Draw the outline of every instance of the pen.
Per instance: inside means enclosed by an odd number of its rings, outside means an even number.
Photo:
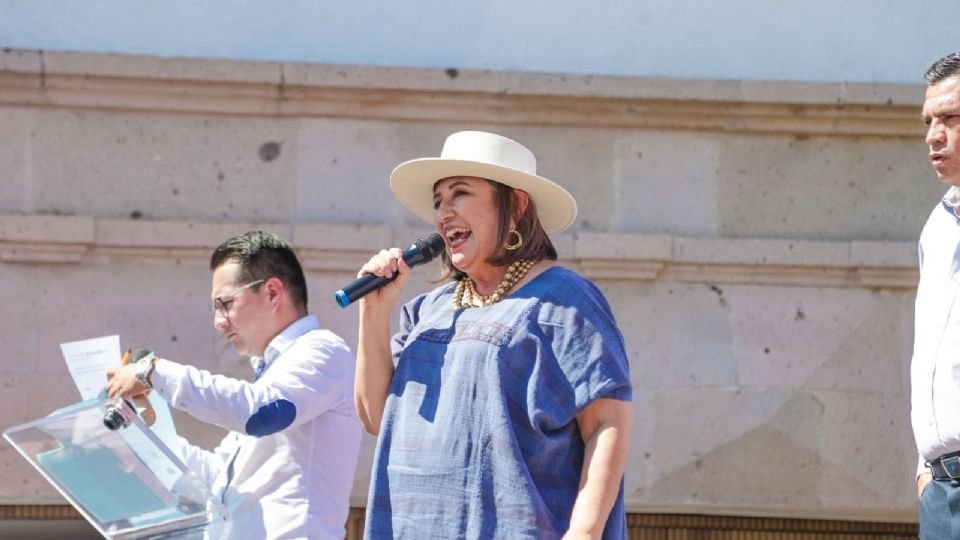
[[[129,349],[124,352],[124,353],[121,360],[121,366],[124,366],[128,364],[131,354],[131,350]]]

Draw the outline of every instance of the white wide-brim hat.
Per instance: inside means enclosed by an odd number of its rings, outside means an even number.
[[[431,224],[435,222],[434,186],[437,181],[445,178],[461,176],[489,179],[526,192],[534,201],[540,223],[548,234],[559,233],[572,224],[577,214],[577,203],[566,189],[536,173],[536,158],[530,150],[515,141],[496,134],[476,131],[464,131],[452,134],[446,140],[439,158],[421,158],[402,163],[393,170],[390,179],[391,188],[399,201],[420,218]]]

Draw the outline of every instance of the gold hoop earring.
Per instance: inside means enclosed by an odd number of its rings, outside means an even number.
[[[508,235],[516,235],[516,241],[512,244],[508,243],[504,245],[504,249],[512,251],[518,249],[523,245],[523,240],[522,236],[519,231],[515,229],[511,229],[508,233]]]

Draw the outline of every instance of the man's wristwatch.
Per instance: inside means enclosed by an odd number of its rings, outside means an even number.
[[[135,375],[139,383],[146,388],[151,389],[153,388],[150,378],[154,368],[155,367],[156,357],[152,351],[147,351],[147,354],[138,359],[135,365]]]

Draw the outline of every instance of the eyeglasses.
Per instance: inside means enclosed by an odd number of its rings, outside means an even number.
[[[261,279],[243,285],[224,295],[215,297],[211,306],[210,307],[211,312],[218,312],[225,317],[228,315],[230,307],[232,304],[232,298],[238,295],[247,289],[264,283],[267,279]]]

